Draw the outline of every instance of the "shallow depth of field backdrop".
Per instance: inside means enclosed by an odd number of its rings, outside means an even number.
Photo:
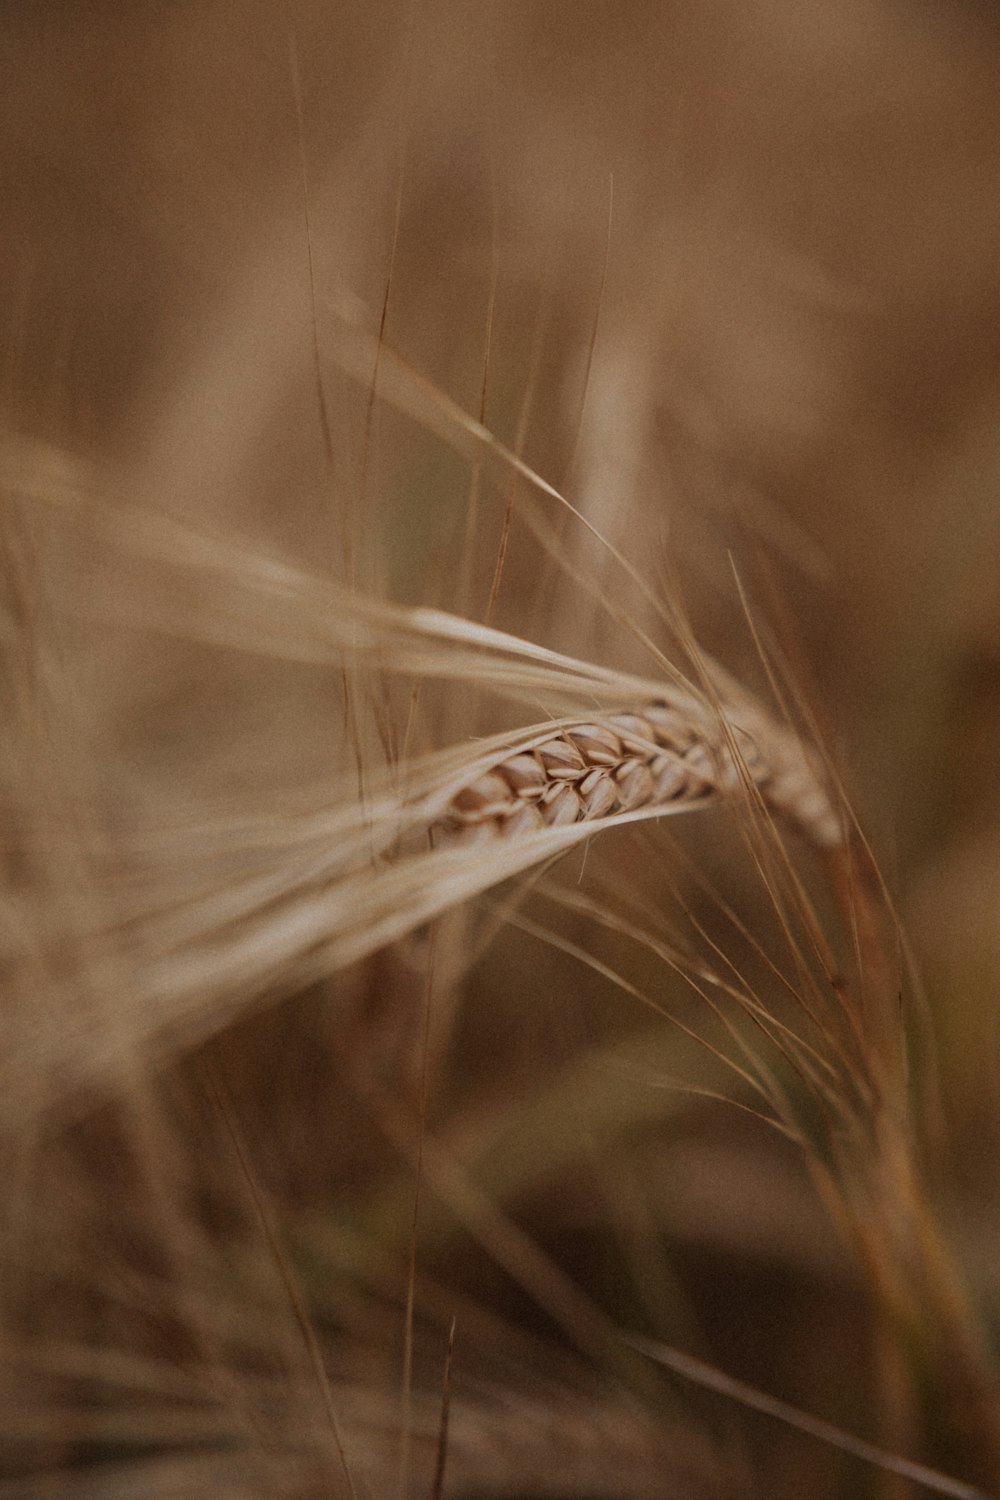
[[[8,0],[0,16],[0,915],[1,1496],[14,1497],[630,1496],[891,1496],[920,1492],[903,1478],[698,1382],[720,1370],[877,1447],[997,1492],[1000,1181],[1000,28],[990,5],[961,0],[710,0],[706,3],[108,3]],[[658,677],[643,639],[692,671],[663,625],[668,615],[780,716],[769,668],[836,773],[875,853],[901,926],[880,906],[890,1025],[909,1069],[906,1136],[927,1224],[879,1224],[879,1195],[866,1204],[874,1243],[916,1245],[935,1290],[923,1340],[912,1265],[866,1257],[823,1191],[828,1120],[772,1037],[797,1021],[786,937],[731,809],[601,831],[574,852],[413,924],[339,909],[347,947],[324,948],[325,879],[344,836],[337,809],[436,749],[548,717],[548,699],[514,706],[470,680],[403,671],[324,624],[325,581],[366,600],[437,608],[611,670]],[[865,946],[794,830],[787,853],[845,970]],[[774,1089],[805,1121],[806,1145],[774,1130],[731,1058],[760,1044]],[[778,1032],[761,1041],[746,1008],[723,1024],[704,998],[720,976],[760,1003]],[[688,1352],[702,1373],[670,1371],[625,1336]],[[511,453],[574,504],[575,514],[515,471]]]

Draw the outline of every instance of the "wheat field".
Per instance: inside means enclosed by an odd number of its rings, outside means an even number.
[[[999,444],[1000,31],[988,5],[851,0],[664,5],[395,3],[15,4],[0,14],[0,685],[0,1215],[0,1500],[514,1500],[715,1500],[1000,1495],[1000,594]]]

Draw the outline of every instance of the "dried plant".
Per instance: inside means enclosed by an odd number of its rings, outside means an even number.
[[[904,182],[950,182],[961,219],[979,209],[944,145],[913,163],[926,97],[979,143],[1000,130],[959,53],[866,7],[838,6],[814,31],[790,1],[694,19],[643,8],[605,28],[583,15],[403,11],[293,9],[267,37],[220,4],[224,47],[188,20],[130,18],[70,68],[32,22],[6,19],[25,86],[12,103],[40,166],[9,156],[16,241],[0,394],[0,1163],[4,1178],[0,1267],[0,1496],[158,1496],[643,1496],[991,1494],[1000,1482],[1000,1403],[988,1172],[947,1144],[956,1120],[967,1149],[990,1135],[989,1082],[954,1083],[991,1053],[920,986],[899,904],[948,812],[940,788],[972,785],[956,716],[962,631],[996,651],[989,604],[925,608],[912,579],[989,555],[991,502],[956,519],[954,471],[923,521],[901,499],[957,439],[931,371],[961,363],[972,412],[992,290],[991,229],[957,238],[942,272]],[[71,128],[88,67],[103,75],[131,129]],[[919,659],[917,705],[854,703],[866,653],[902,696],[905,652]],[[865,767],[862,728],[896,757],[896,776]],[[118,230],[90,248],[92,182]],[[908,66],[888,91],[881,69],[890,52]],[[79,42],[72,7],[51,26]]]

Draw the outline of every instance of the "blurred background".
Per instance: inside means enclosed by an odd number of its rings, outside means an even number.
[[[330,3],[11,4],[0,18],[0,412],[5,461],[52,471],[390,599],[441,606],[602,665],[651,670],[614,608],[655,629],[583,527],[550,509],[548,552],[519,517],[520,500],[357,373],[349,330],[363,328],[557,487],[691,619],[700,642],[750,685],[767,688],[736,578],[791,666],[879,855],[927,990],[921,1049],[937,1084],[943,1128],[928,1172],[989,1346],[998,1329],[1000,902],[1000,288],[1000,27],[990,5],[909,0],[710,0],[710,4]],[[445,1370],[454,1399],[443,1493],[454,1495],[881,1494],[868,1470],[658,1372],[607,1337],[609,1322],[664,1340],[876,1442],[865,1285],[834,1237],[799,1151],[712,1095],[740,1092],[711,1054],[644,1012],[564,947],[571,940],[699,1028],[701,1011],[660,962],[593,918],[583,896],[673,940],[687,906],[747,964],[756,961],[688,867],[719,883],[755,932],[774,920],[718,816],[674,834],[615,835],[516,897],[524,926],[462,912],[339,975],[266,993],[160,1037],[155,1062],[123,1048],[116,1091],[61,1095],[96,980],[74,935],[140,794],[194,868],[213,816],[302,803],[353,762],[338,683],[318,668],[143,632],[141,620],[68,628],[43,555],[50,522],[20,502],[5,504],[5,928],[20,1076],[3,1117],[11,1428],[0,1461],[0,1495],[312,1495],[347,1492],[304,1310],[322,1350],[341,1436],[362,1492],[433,1493]],[[495,708],[441,690],[412,721],[416,750],[496,727]],[[969,1473],[965,1454],[930,1424],[915,1456]],[[118,565],[95,540],[79,559],[96,597]],[[406,1386],[408,1297],[414,1303],[412,1392]]]

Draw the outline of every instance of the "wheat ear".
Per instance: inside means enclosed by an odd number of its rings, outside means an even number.
[[[642,808],[672,810],[701,805],[752,785],[769,809],[792,817],[815,843],[827,848],[841,842],[841,827],[813,768],[795,738],[756,712],[754,725],[724,725],[719,716],[693,715],[664,698],[587,722],[567,722],[481,771],[454,795],[434,832],[448,842],[483,843],[570,824],[600,821]]]

